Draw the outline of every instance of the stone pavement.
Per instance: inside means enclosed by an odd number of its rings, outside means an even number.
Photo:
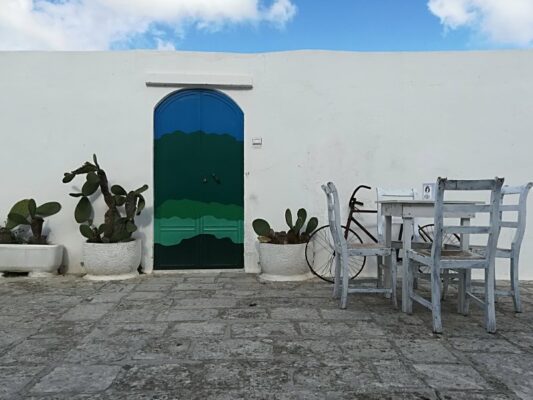
[[[444,335],[431,334],[430,312],[417,306],[412,317],[393,310],[385,299],[376,295],[352,295],[347,311],[341,311],[330,297],[331,285],[321,282],[261,284],[254,275],[240,273],[207,273],[145,276],[123,282],[94,283],[72,276],[40,280],[16,277],[0,280],[0,399],[307,399],[533,399],[533,283],[523,283],[524,313],[514,315],[509,298],[498,302],[498,333],[492,336],[484,331],[482,314],[474,306],[470,317],[456,315],[453,298],[444,303]]]

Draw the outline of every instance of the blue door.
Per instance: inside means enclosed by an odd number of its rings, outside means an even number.
[[[193,89],[179,91],[165,98],[155,109],[154,176],[155,206],[154,263],[155,269],[194,268],[238,268],[243,266],[243,169],[244,151],[243,147],[244,125],[243,111],[228,96],[213,90]]]

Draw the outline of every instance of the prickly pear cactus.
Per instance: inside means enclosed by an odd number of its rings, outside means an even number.
[[[30,244],[47,244],[46,237],[42,235],[42,231],[44,222],[44,218],[51,216],[57,213],[61,210],[61,205],[57,202],[51,202],[45,203],[40,206],[37,205],[34,199],[24,199],[17,202],[11,209],[9,213],[5,229],[12,230],[19,226],[29,226],[31,230],[31,237],[20,237],[21,240]],[[15,237],[18,236],[11,234]]]
[[[318,225],[318,219],[315,217],[310,218],[306,227],[305,223],[307,219],[307,211],[302,208],[297,211],[297,218],[294,224],[290,209],[285,210],[285,221],[290,229],[286,233],[285,231],[277,232],[271,229],[269,223],[263,219],[257,219],[252,222],[253,229],[258,236],[258,240],[263,243],[282,244],[296,244],[308,242],[307,241]]]
[[[139,215],[145,207],[145,199],[141,194],[149,188],[146,184],[135,190],[128,192],[120,185],[114,185],[110,187],[106,173],[99,165],[96,155],[93,155],[93,162],[86,162],[78,169],[64,173],[63,183],[69,183],[78,175],[85,175],[85,181],[80,192],[69,195],[79,199],[74,215],[75,219],[80,225],[80,232],[90,243],[110,243],[123,242],[132,240],[132,235],[137,229],[134,219]],[[90,198],[99,189],[108,208],[104,215],[104,222],[96,227],[94,223],[94,212]]]

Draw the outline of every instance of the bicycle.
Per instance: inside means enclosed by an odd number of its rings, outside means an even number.
[[[332,283],[334,278],[334,265],[335,253],[332,236],[331,238],[329,225],[324,225],[313,232],[307,242],[305,252],[306,261],[312,273],[323,280]],[[361,209],[358,207],[364,207],[364,203],[357,200],[356,195],[360,189],[372,190],[370,186],[364,185],[359,185],[353,192],[349,201],[349,206],[350,212],[346,224],[341,226],[345,233],[344,236],[348,245],[355,243],[363,243],[363,241],[357,232],[351,228],[352,222],[371,240],[377,244],[378,240],[358,219],[354,217],[354,214],[375,214],[378,210],[370,209]],[[349,262],[350,279],[355,279],[362,271],[366,263],[366,257],[363,256],[359,257],[350,257]]]
[[[307,242],[305,252],[306,261],[312,273],[323,280],[328,282],[333,283],[334,279],[334,269],[335,251],[332,237],[331,237],[329,225],[323,225],[312,233]],[[356,225],[371,241],[378,244],[378,239],[353,215],[358,214],[376,214],[378,210],[370,209],[363,209],[358,207],[364,207],[364,203],[357,200],[356,196],[357,192],[361,189],[371,190],[371,187],[366,185],[360,185],[355,188],[349,200],[349,213],[346,224],[341,226],[345,233],[344,236],[347,242],[348,248],[350,244],[359,243],[364,243],[361,237],[352,227],[352,223]],[[362,271],[366,263],[366,257],[362,256],[358,257],[349,257],[349,263],[350,279],[355,279]],[[428,225],[418,226],[419,237],[425,242],[429,244],[433,242],[434,224],[426,224]],[[443,246],[453,248],[459,245],[460,238],[454,234],[446,234],[444,240]],[[401,224],[398,236],[398,241],[402,240],[402,226]],[[401,261],[399,248],[396,251],[398,261]]]

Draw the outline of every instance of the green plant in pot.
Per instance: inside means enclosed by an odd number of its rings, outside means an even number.
[[[48,244],[47,236],[43,234],[43,229],[45,218],[58,213],[62,208],[59,202],[48,202],[38,206],[33,198],[18,201],[11,207],[4,227],[0,227],[0,273],[7,272],[27,272],[32,276],[39,276],[55,274],[61,265],[63,253],[62,246]]]
[[[5,229],[11,231],[20,226],[29,226],[32,234],[28,237],[21,237],[15,234],[13,236],[24,243],[33,244],[47,244],[47,237],[42,235],[44,220],[44,218],[57,214],[61,209],[60,203],[56,202],[50,202],[37,206],[37,205],[34,199],[24,199],[17,202],[11,209],[9,213]]]
[[[135,217],[139,215],[145,207],[145,200],[142,194],[149,188],[146,184],[135,190],[127,191],[121,186],[116,184],[110,186],[107,174],[99,164],[95,154],[91,162],[86,162],[80,167],[64,174],[63,183],[70,183],[77,175],[85,175],[85,181],[80,192],[70,193],[72,197],[79,198],[74,214],[76,222],[80,224],[79,229],[81,234],[87,239],[84,245],[83,264],[88,272],[87,279],[103,279],[107,280],[128,278],[137,275],[141,257],[141,241],[133,239],[133,233],[137,231]],[[94,223],[94,211],[91,201],[99,190],[107,208],[104,214],[103,222],[98,225]]]
[[[310,218],[306,225],[307,217],[307,211],[302,208],[297,211],[297,218],[293,223],[293,217],[289,208],[285,212],[285,220],[289,228],[287,231],[274,231],[266,220],[262,219],[256,219],[252,222],[252,226],[255,232],[258,236],[259,262],[262,272],[260,276],[263,280],[274,281],[284,281],[303,280],[312,277],[312,273],[309,270],[305,258],[305,246],[309,237],[318,226],[318,219],[315,217]]]
[[[318,219],[315,217],[310,218],[306,226],[307,212],[303,207],[297,211],[297,219],[293,224],[293,217],[290,209],[286,209],[285,214],[285,220],[289,228],[289,231],[281,231],[277,232],[272,229],[267,221],[263,219],[255,219],[252,223],[253,229],[258,236],[258,240],[263,243],[282,244],[295,244],[306,243],[309,237],[318,226]]]

